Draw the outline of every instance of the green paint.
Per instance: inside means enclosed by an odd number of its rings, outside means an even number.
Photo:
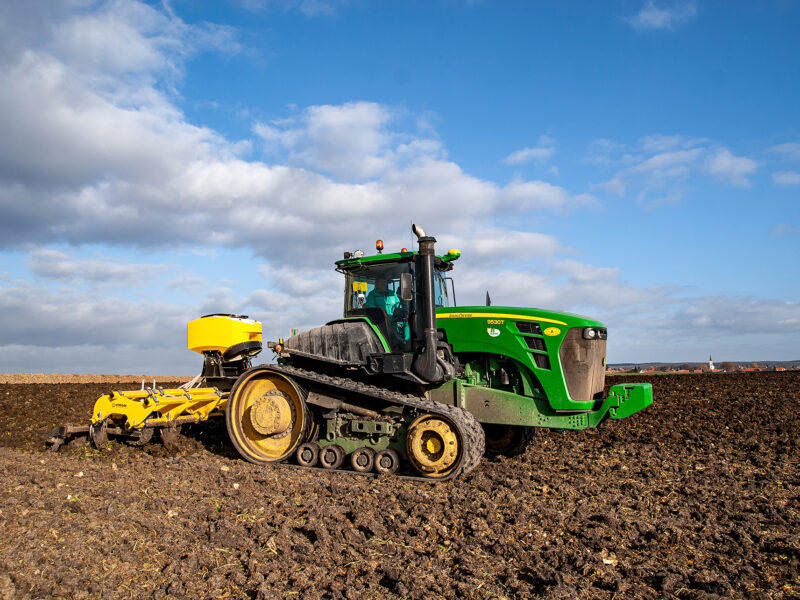
[[[463,366],[462,377],[427,391],[432,400],[466,409],[482,423],[572,429],[595,427],[608,415],[616,419],[627,417],[652,404],[652,386],[648,384],[624,384],[612,386],[606,398],[579,400],[570,396],[562,358],[562,348],[571,373],[586,373],[586,382],[593,370],[601,380],[606,358],[600,355],[601,347],[586,346],[587,342],[576,349],[574,340],[584,328],[606,328],[600,321],[576,314],[532,308],[497,306],[461,306],[436,308],[437,326]],[[328,424],[324,444],[337,443],[349,451],[366,444],[378,450],[388,447],[405,452],[398,440],[404,439],[404,433],[365,436],[354,432],[349,424],[331,420]],[[337,261],[337,268],[343,272],[374,266],[407,263],[413,260],[416,251],[368,256]],[[448,263],[460,257],[460,252],[454,251],[438,258],[441,271],[452,269]],[[377,326],[364,317],[352,317],[368,322],[388,353],[389,345]],[[564,346],[565,340],[572,329],[580,332],[572,335],[573,344]],[[571,381],[574,390],[577,375]]]

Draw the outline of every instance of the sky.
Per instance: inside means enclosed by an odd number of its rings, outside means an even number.
[[[440,251],[457,248],[463,253],[453,272],[459,305],[483,304],[488,289],[494,305],[538,307],[586,314],[608,325],[608,362],[756,361],[800,359],[800,60],[800,4],[792,1],[630,0],[555,2],[467,0],[261,0],[140,2],[132,0],[40,0],[0,5],[0,372],[194,374],[203,359],[185,348],[187,321],[212,312],[246,314],[263,322],[265,340],[341,317],[343,282],[333,267],[344,251],[371,251],[380,237],[388,250],[412,247],[412,221],[437,238]]]

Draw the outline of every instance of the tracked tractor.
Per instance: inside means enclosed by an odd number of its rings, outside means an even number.
[[[324,325],[268,344],[277,363],[251,366],[251,358],[261,350],[261,323],[237,315],[209,315],[188,324],[189,347],[205,356],[203,370],[193,386],[183,389],[112,393],[97,400],[89,432],[95,444],[104,444],[110,433],[140,444],[158,430],[166,443],[173,441],[181,425],[224,415],[231,442],[244,459],[257,464],[288,461],[304,466],[369,473],[399,473],[405,476],[439,480],[451,479],[473,470],[485,453],[513,455],[523,450],[537,428],[578,429],[597,426],[604,418],[623,419],[652,404],[652,386],[646,383],[616,384],[604,395],[607,328],[601,322],[577,315],[531,308],[489,306],[451,307],[447,284],[458,250],[436,255],[434,238],[415,225],[418,250],[385,253],[379,240],[376,255],[366,256],[362,251],[348,252],[334,264],[344,279],[343,316]],[[76,430],[52,431],[51,440],[59,442]]]

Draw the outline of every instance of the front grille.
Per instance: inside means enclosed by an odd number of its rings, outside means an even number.
[[[546,347],[545,344],[544,339],[540,338],[528,337],[524,337],[525,341],[530,349],[535,350],[542,351],[546,351]]]
[[[605,374],[604,360],[606,355],[606,340],[602,339],[585,340],[581,328],[573,328],[567,333],[562,344],[559,355],[567,387],[573,401],[586,401],[602,398]]]
[[[542,335],[542,331],[539,323],[527,321],[518,321],[516,323],[518,330],[522,333]]]
[[[534,360],[538,368],[545,369],[550,369],[550,362],[548,356],[545,354],[541,354],[533,353]]]

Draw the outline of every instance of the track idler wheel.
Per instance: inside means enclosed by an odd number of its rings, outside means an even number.
[[[400,469],[400,458],[397,452],[392,449],[385,449],[375,454],[374,465],[374,470],[380,474],[394,474]]]
[[[302,466],[311,467],[316,466],[319,460],[320,452],[320,446],[315,442],[309,442],[300,445],[297,451],[296,456],[297,463]]]
[[[363,447],[357,449],[350,454],[350,462],[353,469],[358,472],[370,472],[374,465],[376,452],[371,448],[367,447]]]
[[[407,431],[406,447],[409,460],[417,471],[425,477],[438,478],[448,475],[459,465],[462,453],[462,446],[458,430],[452,421],[445,416],[428,414],[420,417],[413,422]]]
[[[255,464],[264,464],[281,460],[291,455],[306,437],[311,421],[311,414],[305,403],[305,392],[288,376],[273,371],[253,369],[242,376],[236,383],[230,393],[226,410],[226,424],[230,439],[242,457]]]
[[[336,444],[331,444],[321,449],[319,456],[320,465],[324,468],[332,470],[340,468],[344,462],[346,455],[345,449]]]

